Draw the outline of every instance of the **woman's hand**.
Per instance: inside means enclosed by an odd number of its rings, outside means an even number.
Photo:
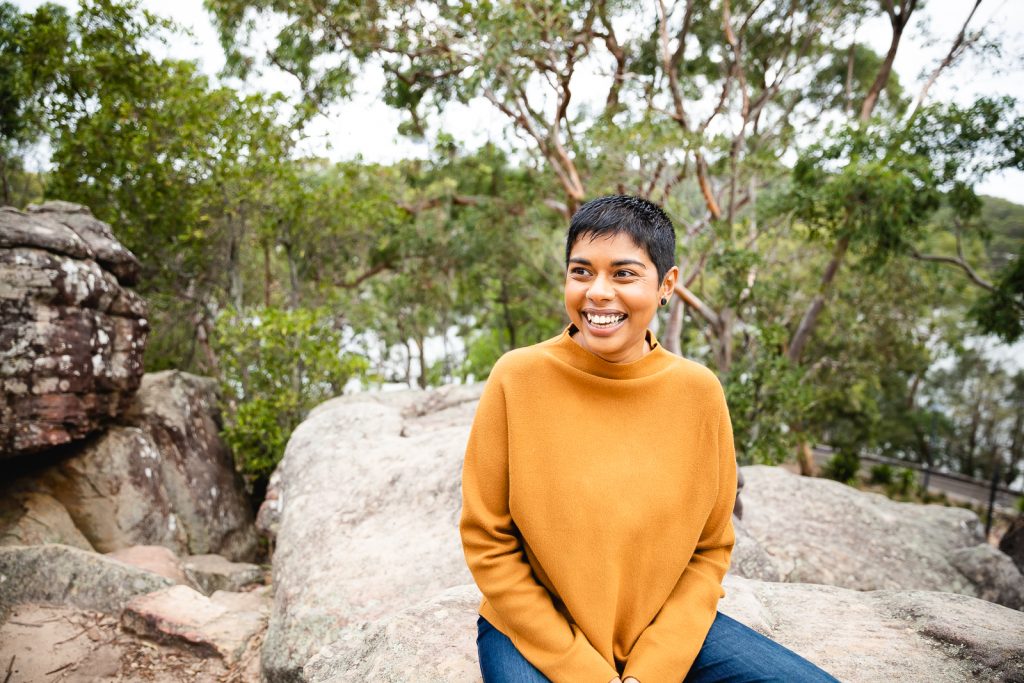
[[[623,682],[618,676],[610,681],[610,683],[639,683],[639,681],[632,677],[627,677]]]

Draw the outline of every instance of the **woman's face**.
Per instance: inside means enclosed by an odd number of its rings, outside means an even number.
[[[582,347],[610,362],[622,363],[637,360],[646,353],[646,330],[656,311],[661,297],[669,294],[673,288],[678,270],[675,266],[667,273],[664,283],[658,283],[656,268],[644,249],[636,245],[625,232],[593,238],[590,234],[583,234],[571,248],[564,293],[566,309],[570,319],[580,331],[574,337]]]

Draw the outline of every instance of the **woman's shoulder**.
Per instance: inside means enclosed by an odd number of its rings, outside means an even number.
[[[511,373],[515,374],[535,370],[550,359],[546,349],[553,342],[549,339],[530,345],[514,348],[503,353],[495,363],[491,371],[491,375]]]

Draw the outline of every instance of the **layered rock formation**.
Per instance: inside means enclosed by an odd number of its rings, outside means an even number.
[[[47,540],[81,546],[80,538],[86,539],[90,547],[104,553],[135,545],[163,545],[180,555],[218,553],[232,560],[252,560],[258,549],[252,514],[240,476],[235,472],[231,455],[218,435],[216,388],[212,380],[174,371],[148,374],[117,424],[97,436],[64,450],[53,463],[28,473],[0,489],[13,500],[29,497],[38,508],[46,501],[54,520]],[[25,541],[28,531],[16,531],[27,524],[28,513],[20,515],[17,528],[0,514],[0,545],[7,539]],[[69,528],[62,514],[74,523]]]
[[[375,393],[335,399],[319,406],[293,434],[260,517],[264,528],[277,531],[274,564],[275,602],[262,656],[264,675],[271,681],[338,680],[342,679],[476,681],[474,614],[479,598],[465,564],[458,532],[461,465],[479,385],[424,392]],[[991,681],[1020,670],[1024,641],[1008,641],[1004,633],[1020,633],[1022,613],[958,593],[1012,602],[1021,577],[1004,572],[1009,558],[981,543],[976,515],[961,509],[895,503],[833,482],[805,479],[778,468],[744,468],[744,522],[736,522],[738,538],[723,610],[836,672],[842,680],[952,680],[969,670]],[[861,593],[837,587],[783,584],[777,581],[831,583],[861,590],[894,589]],[[799,560],[813,542],[821,545],[810,563]],[[912,677],[898,676],[905,657]],[[986,628],[1004,634],[987,641]],[[799,526],[782,535],[777,529],[788,524]],[[913,587],[945,592],[918,593]],[[898,655],[889,655],[890,640]]]
[[[897,502],[877,493],[863,492],[829,479],[802,477],[777,467],[753,466],[742,468],[746,476],[744,530],[767,554],[781,580],[835,585],[860,590],[905,589],[949,591],[978,597],[1018,609],[1024,609],[1024,578],[1009,556],[984,542],[983,528],[975,512],[962,508]],[[771,578],[750,573],[751,578]]]
[[[126,408],[142,377],[142,358],[148,327],[145,302],[128,288],[135,283],[140,269],[137,259],[114,238],[108,225],[96,220],[86,208],[64,202],[50,202],[23,212],[8,207],[0,208],[0,394],[0,459],[30,453],[82,438],[106,424]]]

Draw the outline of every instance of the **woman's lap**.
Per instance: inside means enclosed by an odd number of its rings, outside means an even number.
[[[782,681],[838,683],[836,679],[799,655],[724,614],[718,612],[707,637],[692,667],[685,678],[685,683],[733,683],[761,681]],[[481,616],[478,620],[477,646],[484,683],[545,683],[548,679],[518,652],[509,638],[496,629]]]

